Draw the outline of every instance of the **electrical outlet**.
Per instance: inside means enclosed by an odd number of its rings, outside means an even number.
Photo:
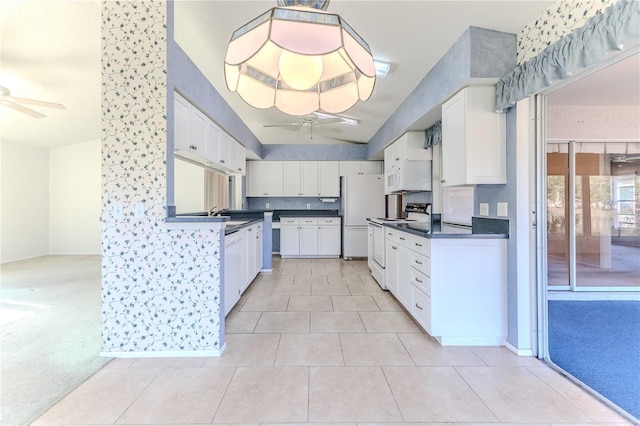
[[[506,202],[498,202],[497,205],[497,216],[506,217],[508,216],[508,203]]]
[[[480,203],[479,208],[479,215],[482,216],[488,216],[489,214],[489,204],[487,203]]]
[[[123,219],[124,216],[123,205],[122,203],[115,203],[113,204],[112,215],[113,219]]]
[[[307,209],[311,209],[311,204],[309,203],[307,203]]]
[[[267,202],[265,206],[266,209],[270,209],[270,203]]]
[[[139,219],[144,218],[145,214],[145,203],[143,202],[139,202],[135,204],[134,211],[134,216]]]

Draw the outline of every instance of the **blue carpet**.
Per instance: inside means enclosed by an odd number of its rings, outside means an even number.
[[[640,419],[640,301],[563,301],[551,300],[548,307],[549,317],[549,349],[551,361],[635,417]]]

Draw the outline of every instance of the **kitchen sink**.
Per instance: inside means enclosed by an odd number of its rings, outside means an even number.
[[[233,220],[225,222],[227,227],[236,226],[245,224],[249,222],[249,220]]]

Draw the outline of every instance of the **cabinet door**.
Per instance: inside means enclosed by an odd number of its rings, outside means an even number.
[[[190,103],[176,93],[174,95],[174,148],[177,149],[188,151],[190,143],[190,111],[191,107]]]
[[[301,165],[299,161],[283,161],[284,181],[284,196],[298,196],[302,195],[301,170]]]
[[[442,135],[443,139],[442,146],[442,182],[443,186],[447,186],[460,185],[466,183],[466,164],[465,139],[466,135],[465,120],[465,104],[464,91],[461,91],[443,105],[442,110]]]
[[[230,167],[230,152],[231,138],[221,129],[219,143],[220,143],[219,156],[220,158],[219,163],[225,167]]]
[[[254,243],[256,231],[255,230],[255,225],[248,227],[246,233],[246,237],[247,243],[245,247],[246,261],[244,265],[243,265],[246,272],[245,280],[242,287],[242,293],[247,288],[255,276],[254,272],[255,268],[255,250]]]
[[[247,163],[247,172],[246,176],[247,182],[247,197],[260,197],[267,196],[265,174],[266,162],[260,161],[251,161]]]
[[[441,155],[442,143],[431,147],[432,153],[432,214],[442,214],[442,181]]]
[[[316,224],[312,226],[300,226],[300,255],[307,255],[309,256],[318,254],[318,228]]]
[[[318,161],[318,196],[335,197],[340,197],[340,192],[339,163],[335,161]]]
[[[262,248],[263,240],[263,234],[262,225],[258,225],[255,232],[254,247],[255,256],[254,257],[255,261],[254,268],[254,275],[257,275],[261,271],[263,264],[263,246]]]
[[[241,175],[245,175],[245,165],[246,159],[245,148],[241,144],[234,140],[230,138],[230,144],[231,158],[229,167],[232,174]]]
[[[340,176],[343,176],[356,174],[360,174],[361,170],[360,161],[339,161],[339,168]]]
[[[397,263],[398,275],[397,291],[396,296],[403,306],[408,310],[411,308],[412,292],[411,261],[411,250],[401,245],[398,245],[397,253],[398,259]]]
[[[361,173],[366,174],[381,174],[383,171],[383,163],[380,161],[365,161],[361,162]]]
[[[280,251],[282,256],[291,256],[300,254],[300,230],[298,226],[294,226],[292,227],[281,227],[280,234]]]
[[[301,188],[300,195],[309,197],[310,196],[318,196],[318,166],[317,161],[301,161],[300,163],[301,175],[300,173]]]
[[[284,193],[283,161],[265,161],[266,167],[265,171],[266,191],[265,191],[268,196],[282,196]]]
[[[334,225],[332,226],[318,226],[318,255],[336,256],[340,256],[341,232],[340,227]]]
[[[398,273],[398,249],[399,245],[396,243],[387,239],[385,242],[385,258],[386,265],[385,280],[387,288],[397,297],[398,289],[398,282],[399,278]]]
[[[213,122],[209,120],[207,124],[206,136],[207,154],[207,159],[217,164],[220,164],[220,135],[221,131]]]
[[[191,108],[190,137],[189,149],[204,159],[207,155],[206,150],[206,142],[208,122],[211,122],[205,115],[195,108]]]

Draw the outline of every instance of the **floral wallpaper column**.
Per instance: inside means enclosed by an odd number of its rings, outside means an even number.
[[[167,6],[165,1],[107,1],[102,2],[102,128],[102,354],[109,355],[137,352],[183,352],[214,353],[220,349],[220,230],[168,230],[165,221],[167,114]],[[134,210],[138,203],[144,203],[144,217],[136,217]],[[115,216],[118,206],[122,206],[123,218]]]
[[[616,0],[558,0],[551,6],[538,18],[521,30],[517,37],[517,62],[520,64],[536,56],[547,47],[585,24],[588,19],[600,13],[605,9],[618,1]]]

